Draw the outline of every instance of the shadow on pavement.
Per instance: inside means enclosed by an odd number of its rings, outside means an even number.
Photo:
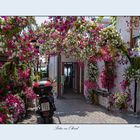
[[[92,116],[91,114],[96,114],[102,118],[102,114],[104,116],[111,117],[116,119],[117,118],[124,120],[126,123],[123,124],[140,124],[140,115],[132,115],[135,113],[131,112],[127,112],[113,111],[109,111],[105,108],[101,106],[90,104],[86,103],[86,102],[83,95],[75,93],[65,93],[63,97],[65,98],[59,99],[55,99],[55,103],[57,108],[56,113],[57,117],[58,115],[60,119],[64,117],[69,117],[76,116],[83,117],[87,117],[89,114]],[[118,124],[120,124],[119,121]],[[111,122],[110,124],[112,124]]]

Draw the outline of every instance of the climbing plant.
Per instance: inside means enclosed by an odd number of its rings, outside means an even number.
[[[86,60],[95,62],[104,60],[106,63],[113,64],[111,69],[109,66],[108,68],[108,64],[105,65],[104,75],[108,75],[107,77],[111,77],[109,78],[111,79],[107,81],[111,81],[112,85],[111,88],[113,87],[113,83],[115,76],[113,72],[114,72],[114,61],[118,56],[122,56],[122,58],[127,56],[129,59],[129,51],[128,51],[126,46],[121,37],[121,36],[113,25],[107,26],[109,27],[104,27],[100,24],[99,23],[103,18],[104,17],[100,17],[96,20],[87,20],[86,17],[50,17],[50,21],[46,22],[45,23],[41,25],[40,30],[44,32],[46,35],[46,39],[43,47],[42,47],[46,52],[46,53],[50,55],[55,54],[55,55],[59,52],[66,55],[66,56],[70,56],[74,57],[79,61],[84,61]],[[116,19],[117,18],[113,17],[112,16],[112,24]],[[112,78],[110,75],[113,75]],[[107,85],[111,85],[111,84],[107,84]],[[109,76],[108,74],[105,73],[109,73]],[[106,79],[105,76],[104,79]]]
[[[33,63],[35,60],[35,55],[39,52],[36,52],[36,48],[31,44],[31,40],[35,37],[34,33],[33,26],[37,26],[36,25],[34,17],[30,17],[10,16],[3,16],[1,17],[0,18],[0,55],[2,56],[6,56],[6,60],[1,63],[0,67],[0,81],[1,79],[0,88],[0,104],[5,103],[7,107],[8,111],[6,115],[12,115],[11,119],[10,117],[12,123],[16,123],[15,122],[21,114],[25,113],[25,102],[23,102],[23,98],[21,99],[20,97],[30,97],[31,100],[35,97],[33,92],[30,91],[32,90],[28,90],[32,85],[32,69]],[[1,116],[0,117],[0,119],[4,119]],[[6,121],[3,123],[7,123]],[[14,112],[11,111],[14,110]]]

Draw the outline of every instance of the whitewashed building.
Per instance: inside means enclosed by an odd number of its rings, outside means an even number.
[[[76,93],[81,93],[85,95],[87,91],[86,87],[84,86],[84,82],[86,79],[87,81],[89,77],[88,74],[88,70],[87,63],[85,60],[84,66],[85,66],[83,70],[78,64],[74,58],[68,58],[64,55],[61,55],[61,62],[60,66],[61,68],[60,72],[62,76],[64,75],[68,77],[70,77],[71,75],[72,81],[71,86],[69,85],[73,91],[78,92]],[[121,34],[123,41],[128,45],[126,46],[130,47],[130,41],[131,37],[129,25],[130,17],[126,16],[124,17],[117,17],[116,27],[117,31]],[[115,85],[113,89],[110,91],[113,93],[120,92],[120,83],[123,79],[124,70],[131,64],[128,63],[127,65],[123,65],[116,62],[115,66],[116,64],[115,72],[117,76],[115,79]],[[51,56],[49,62],[49,77],[53,78],[51,79],[56,79],[57,77],[57,56]],[[100,104],[105,107],[108,108],[109,104],[109,97],[105,97],[101,95],[98,96],[99,101],[99,105]],[[138,83],[137,93],[136,104],[136,112],[139,112],[140,110],[140,83]],[[132,82],[130,87],[131,87],[132,106],[132,107],[128,109],[132,111],[134,110],[134,94],[135,86],[134,82]],[[133,28],[132,38],[135,40],[139,35],[139,27],[135,28]],[[102,68],[104,65],[104,61],[102,61],[97,64],[99,72],[101,72]],[[98,84],[100,88],[100,81],[98,81]],[[61,79],[61,83],[63,80],[63,76]],[[106,90],[107,91],[106,89],[101,88],[102,90]],[[65,87],[67,86],[65,82]],[[69,74],[72,72],[72,75]]]

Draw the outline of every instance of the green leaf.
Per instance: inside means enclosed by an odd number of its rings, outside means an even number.
[[[102,21],[104,17],[105,16],[99,16],[96,21],[97,22],[102,22]]]

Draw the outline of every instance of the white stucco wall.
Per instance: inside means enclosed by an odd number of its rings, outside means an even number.
[[[98,97],[99,103],[100,105],[106,108],[109,108],[109,101],[108,97],[104,97],[100,95]]]
[[[130,17],[126,16],[125,17],[123,16],[124,17],[120,16],[122,17],[117,17],[117,22],[116,27],[122,38],[125,43],[126,43],[127,47],[130,47],[130,33],[129,24],[127,24],[127,20],[128,22],[130,21]],[[120,82],[124,79],[123,77],[124,71],[130,64],[125,65],[119,64],[116,60],[116,66],[115,70],[117,77],[115,79],[115,85],[113,89],[110,91],[114,93],[119,92],[121,91],[120,84]],[[133,107],[134,97],[134,82],[132,82],[130,86],[131,91],[132,105]],[[107,106],[107,102],[104,102],[106,101],[101,98],[103,97],[100,97],[99,100],[100,104],[106,107]],[[136,29],[138,30],[133,30],[133,37],[137,36],[139,32],[139,28]],[[99,72],[103,64],[102,63],[98,63],[98,64]],[[140,105],[138,101],[137,104],[137,111],[140,110]],[[138,91],[137,93],[140,93],[140,89],[138,86]],[[138,99],[140,95],[138,94],[137,95],[137,100],[139,101]],[[131,107],[130,110],[133,110]]]
[[[130,17],[126,17],[128,16],[124,17],[117,17],[117,23],[116,27],[122,38],[127,45],[127,42],[130,42],[130,38],[129,27],[127,26],[127,22],[125,22],[130,20]],[[122,76],[124,73],[124,69],[128,67],[129,63],[128,65],[120,65],[120,64],[116,62],[116,66],[115,71],[117,72],[116,75],[117,73],[117,78],[115,80],[115,85],[116,85],[112,91],[114,92],[118,92],[119,90],[119,85],[122,80],[123,80],[123,76]],[[99,73],[101,72],[103,67],[104,67],[104,62],[102,61],[97,63],[99,64],[98,65]],[[100,82],[100,81],[98,81],[99,86],[101,89]],[[128,46],[129,48],[129,45]]]
[[[117,23],[116,27],[122,38],[129,48],[130,38],[130,31],[129,27],[127,23],[127,21],[130,21],[130,17],[126,16],[124,17],[117,17]],[[117,63],[117,60],[116,62],[116,66],[115,71],[117,76],[115,80],[115,87],[110,91],[114,93],[116,92],[120,92],[121,91],[120,87],[120,83],[124,78],[123,79],[124,70],[131,64],[124,65]],[[99,102],[102,106],[107,107],[108,107],[108,99],[105,97],[103,97],[99,96]],[[134,82],[132,82],[130,88],[131,88],[132,104],[133,105],[134,89]],[[99,72],[101,72],[103,67],[104,67],[104,62],[102,61],[100,62],[98,62],[98,66]],[[87,66],[85,67],[84,80],[87,80],[88,78],[87,70]],[[133,34],[133,36],[136,36],[138,33],[138,31],[134,31]],[[98,81],[99,87],[101,87],[100,85],[100,81]],[[140,91],[140,88],[137,90]],[[86,89],[85,92],[86,94]],[[140,96],[139,94],[138,96]]]
[[[55,79],[57,76],[57,56],[52,56],[50,57],[49,66],[49,77],[53,79]]]
[[[117,23],[116,26],[117,30],[120,34],[125,43],[130,42],[130,31],[129,33],[130,30],[128,25],[127,24],[127,20],[129,22],[130,21],[130,17],[128,16],[123,16],[119,17],[118,15],[117,19]]]
[[[61,56],[61,61],[64,62],[77,62],[75,59],[71,57],[66,57],[63,53]]]
[[[88,64],[87,66],[88,62],[86,60],[84,63],[84,80],[88,80],[88,76],[89,78],[88,73]]]
[[[130,17],[117,17],[117,24],[116,26],[118,31],[121,35],[123,40],[127,45],[129,48],[129,44],[126,42],[130,42],[130,31],[129,26],[128,26],[126,21],[130,21]],[[124,70],[130,65],[128,62],[128,65],[121,65],[117,63],[116,62],[116,67],[117,77],[115,81],[116,87],[115,86],[114,91],[117,91],[117,89],[119,90],[118,86],[121,81],[123,80],[123,76],[122,75],[124,74]],[[133,106],[134,98],[134,82],[132,82],[130,87],[131,89],[132,104]],[[135,36],[137,33],[138,32],[133,32],[133,36]]]
[[[88,64],[87,66],[88,62],[86,60],[84,63],[84,81],[89,79],[88,72]],[[86,99],[88,99],[88,95],[89,95],[87,90],[88,90],[86,86],[84,84],[84,95]]]
[[[130,31],[129,24],[127,24],[127,20],[128,22],[130,21],[130,17],[126,16],[124,17],[117,17],[117,23],[116,27],[122,38],[125,43],[126,43],[127,47],[130,47]],[[124,71],[130,64],[128,63],[127,65],[123,65],[116,62],[116,67],[115,69],[117,77],[116,76],[115,82],[115,86],[112,90],[112,92],[119,92],[121,91],[120,86],[120,82],[124,79],[123,77]],[[137,105],[136,111],[139,112],[140,112],[140,81],[138,82],[137,95],[137,103],[136,107]],[[134,86],[135,86],[134,82],[131,82],[130,88],[131,90],[132,106],[133,107],[134,107]],[[139,35],[140,35],[140,27],[138,28],[134,28],[133,26],[133,37],[135,37]],[[108,101],[107,103],[107,99],[103,99],[102,97],[99,97],[99,103],[104,106],[107,107]],[[100,63],[99,62],[98,66],[99,70],[102,65],[101,63]],[[134,108],[129,108],[129,110],[133,111],[133,109]]]
[[[98,70],[99,74],[101,73],[104,67],[104,61],[101,61],[97,63]],[[100,89],[108,91],[107,90],[107,89],[102,88],[101,82],[98,76],[98,84]]]
[[[52,56],[50,57],[49,66],[49,77],[53,79],[57,77],[57,56]],[[69,58],[71,57],[67,58],[65,55],[61,55],[61,62],[75,62],[77,61],[73,58]]]

